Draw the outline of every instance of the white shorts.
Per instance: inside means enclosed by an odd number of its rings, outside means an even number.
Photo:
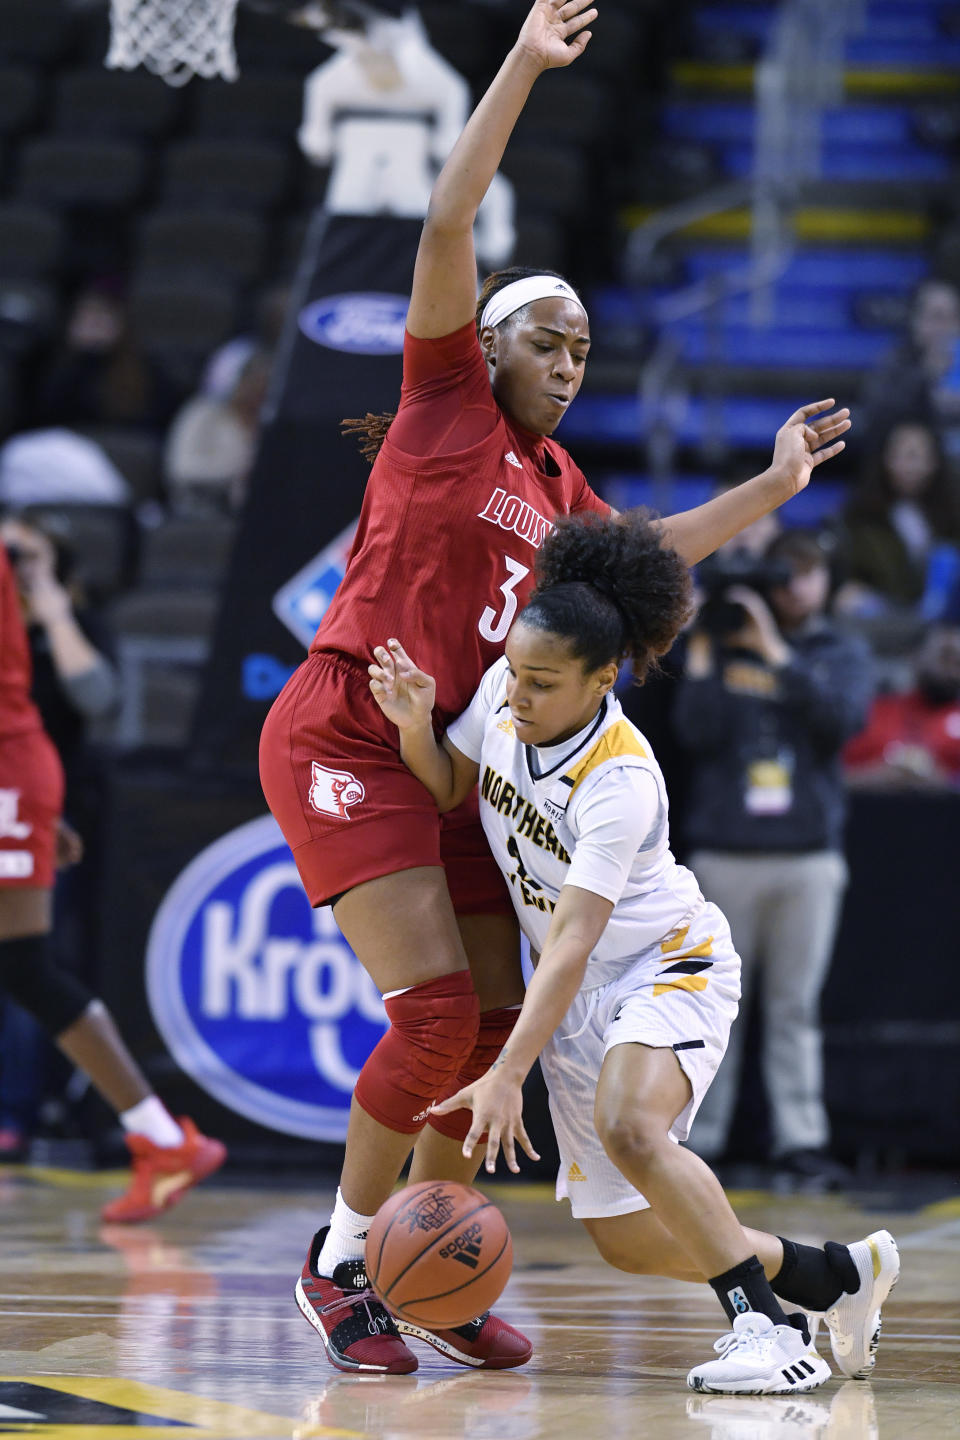
[[[556,1187],[557,1199],[569,1198],[574,1218],[596,1218],[632,1213],[650,1204],[607,1157],[594,1125],[595,1092],[605,1056],[616,1044],[639,1043],[654,1048],[672,1048],[692,1087],[692,1099],[674,1122],[669,1135],[676,1142],[686,1139],[694,1117],[725,1053],[730,1027],[737,1013],[740,994],[740,963],[723,913],[708,901],[689,925],[641,953],[624,975],[604,986],[579,992],[557,1030],[540,1056],[561,1160]]]

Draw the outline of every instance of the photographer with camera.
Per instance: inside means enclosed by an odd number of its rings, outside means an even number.
[[[845,800],[839,756],[844,743],[864,726],[873,692],[872,665],[865,643],[838,631],[825,614],[831,585],[828,560],[815,535],[794,530],[778,535],[761,559],[743,551],[723,552],[700,568],[699,583],[706,597],[689,637],[685,672],[678,686],[674,714],[677,739],[690,756],[689,799],[686,821],[691,866],[706,897],[725,910],[742,963],[742,1005],[725,1057],[694,1126],[691,1146],[711,1161],[723,1155],[736,1102],[751,988],[761,969],[762,1073],[770,1104],[774,1163],[809,1188],[837,1188],[845,1172],[828,1155],[829,1127],[824,1105],[819,1000],[830,962],[848,872],[841,847]]]

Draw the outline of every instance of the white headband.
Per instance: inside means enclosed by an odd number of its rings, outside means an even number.
[[[543,275],[534,275],[512,282],[494,294],[484,308],[481,318],[481,327],[495,327],[510,315],[531,302],[547,298],[564,298],[576,304],[587,314],[585,307],[571,286],[557,276]]]

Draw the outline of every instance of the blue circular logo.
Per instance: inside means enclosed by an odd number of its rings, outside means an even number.
[[[403,351],[405,321],[410,299],[406,296],[382,293],[346,293],[326,297],[308,304],[300,313],[298,323],[301,331],[309,340],[339,351],[372,355],[399,354]]]
[[[345,1140],[351,1095],[359,1070],[388,1025],[380,995],[337,928],[329,907],[311,909],[288,848],[272,815],[231,830],[198,855],[178,877],[159,907],[149,936],[146,963],[147,994],[157,1028],[179,1066],[223,1105],[270,1129],[315,1140],[338,1142]]]

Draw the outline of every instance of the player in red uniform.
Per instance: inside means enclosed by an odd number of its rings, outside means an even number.
[[[414,1147],[411,1178],[471,1179],[476,1166],[460,1153],[470,1114],[426,1118],[430,1103],[483,1073],[508,1037],[523,997],[517,931],[503,882],[483,839],[473,802],[439,821],[430,795],[403,766],[395,733],[369,694],[366,667],[383,634],[396,634],[441,681],[437,697],[437,733],[466,706],[532,588],[535,550],[557,514],[608,510],[562,447],[548,438],[580,388],[590,340],[586,311],[575,291],[558,276],[517,269],[489,277],[477,308],[472,224],[533,83],[542,70],[566,66],[583,53],[597,12],[582,0],[536,0],[510,53],[466,126],[434,186],[417,257],[407,324],[400,408],[396,417],[368,417],[367,431],[377,451],[347,572],[306,659],[279,696],[264,725],[260,773],[266,798],[285,834],[312,904],[332,903],[338,924],[385,999],[391,1026],[360,1074],[351,1111],[344,1167],[330,1226],[315,1236],[297,1287],[298,1305],[323,1338],[331,1362],[345,1370],[409,1372],[418,1364],[393,1321],[367,1287],[362,1258],[366,1229]],[[771,468],[699,509],[664,522],[669,543],[691,564],[806,485],[813,466],[836,452],[850,421],[827,400],[796,412],[778,434]],[[497,1368],[524,1363],[532,1351],[526,1338],[494,1317],[481,1316],[471,1326],[422,1337],[459,1363]]]
[[[0,543],[0,990],[35,1016],[69,1060],[87,1074],[100,1094],[118,1113],[133,1160],[133,1177],[127,1192],[103,1207],[104,1220],[129,1222],[151,1219],[176,1202],[191,1186],[220,1166],[226,1154],[224,1145],[200,1134],[190,1119],[174,1120],[155,1094],[126,1047],[108,1010],[73,976],[52,963],[46,949],[52,925],[52,898],[55,866],[76,862],[83,850],[78,836],[61,821],[63,774],[57,751],[44,731],[39,713],[30,698],[31,662],[15,578],[5,548]]]

